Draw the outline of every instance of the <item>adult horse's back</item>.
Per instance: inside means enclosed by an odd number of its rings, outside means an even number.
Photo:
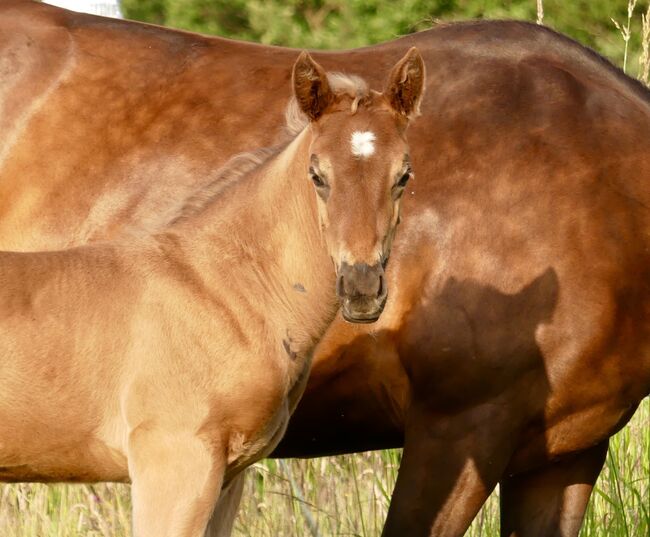
[[[385,535],[460,535],[491,489],[501,480],[503,535],[577,535],[586,502],[603,462],[608,437],[624,424],[650,387],[650,362],[647,314],[649,308],[650,102],[648,91],[592,52],[544,28],[518,23],[483,22],[440,27],[386,44],[352,51],[314,55],[326,68],[363,74],[374,86],[373,67],[392,65],[409,45],[417,45],[427,63],[427,99],[409,137],[417,179],[404,198],[406,213],[387,273],[391,294],[380,323],[359,329],[338,320],[319,348],[310,383],[277,454],[301,456],[406,445]],[[132,226],[153,225],[177,209],[177,200],[210,178],[229,152],[273,142],[284,134],[274,127],[285,107],[288,68],[296,51],[208,38],[142,25],[67,13],[43,5],[6,3],[0,17],[1,60],[0,245],[8,249],[50,249],[119,235]],[[228,74],[235,70],[242,77],[260,80],[254,91],[246,91]],[[246,112],[265,108],[263,118]]]

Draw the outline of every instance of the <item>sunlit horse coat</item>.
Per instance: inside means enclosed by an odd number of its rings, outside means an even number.
[[[309,385],[278,455],[306,456],[405,445],[404,456],[385,531],[386,536],[461,535],[497,481],[501,483],[503,535],[577,535],[590,491],[603,463],[608,438],[627,421],[650,388],[649,304],[650,104],[649,91],[591,51],[543,27],[514,22],[475,22],[442,26],[388,43],[352,51],[313,54],[326,68],[363,74],[374,87],[382,82],[373,75],[397,60],[407,46],[417,45],[426,61],[428,91],[421,118],[409,133],[416,178],[405,194],[405,214],[386,275],[391,294],[380,323],[359,328],[337,321],[320,346]],[[207,180],[230,154],[247,148],[253,138],[261,146],[283,138],[279,119],[285,108],[293,51],[69,14],[41,5],[4,3],[0,21],[0,129],[0,246],[9,249],[52,249],[118,236],[174,208],[176,201]]]

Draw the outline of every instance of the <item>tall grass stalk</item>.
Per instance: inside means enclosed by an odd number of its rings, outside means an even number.
[[[631,24],[633,17],[634,11],[638,0],[629,0],[628,3],[627,16],[627,20],[625,25],[619,24],[615,19],[611,19],[614,24],[618,30],[621,34],[625,44],[624,47],[623,72],[627,72],[627,63],[629,44],[630,39],[631,35]]]
[[[640,67],[639,74],[639,78],[645,85],[650,85],[650,3],[649,3],[645,14],[642,14],[641,45],[642,49],[639,61]]]

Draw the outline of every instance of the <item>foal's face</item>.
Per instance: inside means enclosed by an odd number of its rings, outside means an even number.
[[[404,133],[409,120],[417,113],[424,86],[424,63],[414,47],[391,69],[383,93],[373,92],[356,84],[353,94],[332,88],[325,72],[306,52],[300,55],[293,69],[294,95],[301,110],[311,120],[312,138],[308,179],[313,183],[316,193],[321,223],[331,258],[336,266],[338,294],[344,318],[352,322],[372,322],[378,319],[388,298],[384,272],[399,217],[400,205],[405,186],[412,175]]]
[[[412,177],[407,145],[403,135],[406,122],[387,106],[377,109],[360,108],[356,113],[346,110],[325,115],[312,126],[314,132],[308,176],[316,191],[321,223],[328,248],[337,271],[337,293],[340,298],[344,319],[354,322],[372,322],[377,320],[383,309],[387,298],[387,289],[384,272],[399,217],[401,200],[407,183]]]

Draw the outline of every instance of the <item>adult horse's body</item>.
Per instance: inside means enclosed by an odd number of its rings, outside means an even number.
[[[501,481],[503,535],[577,535],[586,502],[604,458],[608,438],[627,421],[650,388],[649,324],[650,97],[649,92],[588,50],[548,30],[526,24],[484,22],[441,27],[375,47],[315,55],[325,68],[360,73],[376,84],[370,69],[395,62],[406,46],[417,45],[427,63],[428,91],[422,115],[409,134],[418,179],[404,199],[407,211],[387,274],[392,295],[379,324],[360,327],[336,321],[320,346],[307,390],[276,455],[309,456],[404,445],[404,456],[384,535],[461,535],[490,490]],[[36,4],[8,4],[0,14],[0,126],[0,245],[7,249],[50,249],[113,237],[176,209],[176,201],[204,181],[233,152],[281,138],[277,126],[286,101],[287,70],[296,52],[71,14]],[[259,80],[253,92],[237,81]],[[254,123],[246,111],[266,110]]]

